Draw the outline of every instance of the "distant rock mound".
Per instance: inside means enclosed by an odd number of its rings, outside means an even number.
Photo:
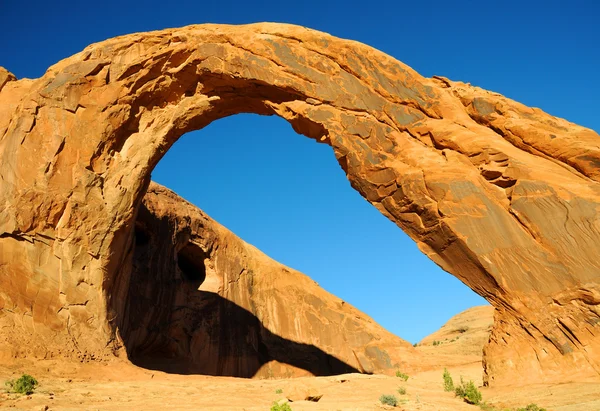
[[[434,347],[436,352],[441,354],[458,356],[471,355],[481,359],[483,353],[483,349],[489,338],[494,322],[494,308],[491,306],[476,306],[468,309],[454,316],[449,320],[438,330],[421,340],[418,344],[419,348],[430,347]]]
[[[135,224],[135,246],[131,250],[133,263],[127,302],[121,334],[131,360],[138,365],[170,372],[243,377],[287,377],[305,375],[328,375],[352,372],[374,373],[391,372],[409,357],[415,362],[418,355],[409,343],[383,329],[365,314],[324,290],[310,278],[273,260],[253,246],[246,243],[194,206],[158,184],[151,183],[145,196]]]

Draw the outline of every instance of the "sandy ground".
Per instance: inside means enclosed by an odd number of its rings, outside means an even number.
[[[443,367],[410,375],[406,382],[394,376],[349,374],[331,377],[310,377],[276,380],[252,380],[239,378],[171,375],[160,372],[143,370],[127,364],[116,362],[109,364],[70,364],[59,361],[20,361],[0,366],[0,381],[18,377],[23,373],[33,374],[41,382],[34,395],[26,396],[1,392],[0,397],[0,408],[5,407],[22,410],[163,410],[269,410],[273,402],[289,397],[295,400],[289,404],[294,411],[313,410],[376,410],[387,409],[377,401],[381,394],[394,394],[399,400],[398,410],[429,410],[442,411],[478,410],[479,407],[466,404],[443,390],[442,373]],[[585,383],[564,384],[556,386],[542,385],[496,389],[481,388],[484,400],[499,407],[523,407],[532,402],[555,411],[600,411],[600,381]],[[448,367],[455,380],[461,375],[481,385],[481,364],[477,362],[468,364],[455,364]],[[302,400],[306,395],[323,395],[317,403]],[[397,393],[398,387],[404,387],[407,393],[403,396]]]
[[[142,369],[119,360],[108,363],[74,363],[58,360],[13,360],[0,362],[0,383],[27,373],[37,378],[40,384],[35,393],[29,396],[7,393],[0,385],[0,408],[8,407],[19,410],[173,410],[268,411],[274,402],[288,398],[292,411],[341,410],[351,411],[392,409],[397,410],[464,411],[481,409],[476,406],[466,404],[451,393],[444,392],[442,374],[446,366],[457,383],[461,375],[481,387],[482,379],[481,351],[491,324],[493,311],[487,308],[477,307],[452,318],[444,327],[421,342],[417,348],[423,356],[419,371],[408,372],[408,382],[394,376],[350,374],[330,377],[310,377],[268,380],[169,374]],[[586,382],[522,386],[516,381],[514,387],[494,388],[481,388],[484,401],[496,407],[487,409],[502,411],[535,403],[551,411],[600,411],[600,380]],[[381,405],[379,398],[382,394],[395,395],[400,402],[397,408]],[[309,396],[322,396],[318,402],[304,401]],[[397,391],[400,386],[406,389],[406,395],[400,395]],[[442,342],[433,346],[433,340]]]

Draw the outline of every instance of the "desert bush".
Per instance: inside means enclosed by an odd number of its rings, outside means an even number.
[[[279,394],[283,393],[283,390],[280,388],[275,391],[276,394]]]
[[[35,389],[38,384],[37,380],[31,376],[27,374],[23,374],[21,377],[16,380],[9,380],[5,383],[8,389],[13,392],[28,395],[33,393]]]
[[[444,384],[444,391],[449,392],[450,392],[454,391],[455,387],[454,386],[453,380],[450,374],[446,368],[444,368],[443,376]]]
[[[382,394],[379,399],[382,404],[394,406],[394,407],[397,406],[398,402],[397,398],[393,395],[388,395]]]
[[[405,387],[399,387],[397,390],[397,392],[401,395],[405,395],[407,392]]]
[[[290,406],[287,402],[285,403],[280,404],[276,402],[275,401],[270,409],[270,411],[292,411],[291,407]]]
[[[482,399],[481,392],[477,388],[472,381],[465,383],[461,376],[461,381],[460,385],[455,388],[455,395],[460,397],[467,403],[476,405],[480,403]]]
[[[397,370],[395,376],[402,379],[405,381],[407,381],[409,377],[407,374],[403,373],[399,370]]]
[[[537,405],[532,403],[532,404],[527,405],[525,408],[518,408],[517,411],[546,411],[546,409],[542,408]]]

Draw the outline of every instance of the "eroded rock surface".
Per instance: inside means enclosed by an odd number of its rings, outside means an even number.
[[[205,25],[124,36],[98,43],[52,66],[40,80],[17,80],[2,70],[0,77],[0,172],[0,307],[5,351],[18,355],[32,354],[108,358],[122,349],[121,333],[130,287],[132,261],[128,251],[133,240],[136,214],[156,163],[181,135],[223,117],[242,112],[282,116],[300,133],[331,146],[353,187],[408,234],[430,258],[488,300],[496,309],[495,325],[483,355],[487,382],[509,384],[524,380],[551,381],[598,376],[600,369],[600,218],[600,138],[597,133],[484,90],[440,77],[426,79],[399,61],[367,46],[300,27],[277,24],[257,24],[246,26]]]
[[[127,303],[120,330],[130,358],[137,364],[170,372],[243,377],[275,377],[308,375],[329,375],[353,372],[392,372],[410,357],[414,362],[418,356],[411,345],[381,328],[371,319],[345,302],[321,289],[318,284],[303,274],[277,263],[208,217],[199,209],[158,184],[151,183],[139,211],[135,226],[135,243],[131,249],[133,265]]]

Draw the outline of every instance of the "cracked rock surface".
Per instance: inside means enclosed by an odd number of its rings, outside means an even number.
[[[416,241],[424,253],[495,306],[495,324],[484,352],[485,381],[491,384],[511,384],[517,379],[548,382],[597,376],[600,372],[600,182],[600,137],[595,132],[479,88],[440,77],[425,78],[398,61],[370,47],[297,26],[263,23],[244,26],[204,25],[122,36],[93,45],[49,68],[42,78],[16,80],[8,71],[0,68],[0,310],[2,350],[10,355],[64,356],[100,360],[124,352],[124,322],[131,287],[135,220],[154,166],[181,134],[203,127],[219,118],[243,112],[282,116],[301,134],[330,146],[353,187]]]

